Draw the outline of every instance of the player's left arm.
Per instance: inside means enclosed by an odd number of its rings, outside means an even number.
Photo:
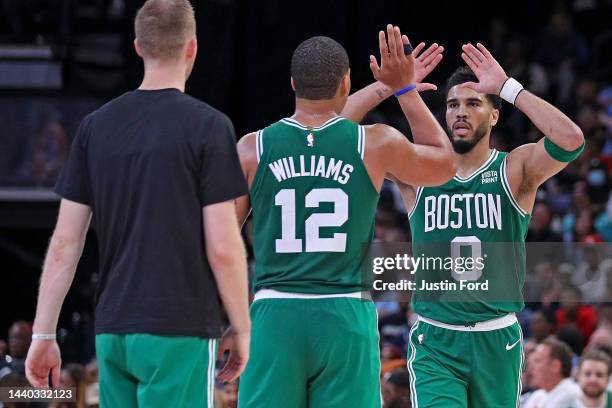
[[[89,206],[62,198],[57,222],[54,232],[51,238],[44,264],[41,278],[35,319],[33,329],[34,334],[55,335],[57,328],[57,324],[62,304],[71,285],[83,248],[91,217],[91,210]],[[57,342],[50,338],[33,340],[30,347],[26,361],[26,375],[31,384],[36,387],[47,387],[49,376],[51,373],[53,385],[57,386],[59,382],[60,367],[61,361]]]
[[[524,177],[530,181],[536,187],[566,167],[569,162],[556,159],[552,156],[549,150],[556,147],[558,151],[575,152],[582,148],[584,141],[584,137],[580,128],[569,118],[554,106],[530,92],[523,90],[516,99],[515,106],[525,114],[531,121],[545,136],[536,143],[527,144],[522,148],[529,152],[517,156],[520,166],[523,170]],[[508,159],[508,163],[513,162],[512,152]],[[549,144],[548,149],[545,144]]]
[[[376,81],[350,95],[345,106],[340,115],[355,122],[360,123],[368,112],[373,109],[389,97],[393,95],[393,91],[382,82]],[[414,59],[415,79],[418,92],[430,90],[437,90],[437,86],[430,83],[421,83],[437,66],[441,62],[443,55],[444,47],[434,43],[424,51],[426,44],[422,41],[413,50]]]
[[[242,170],[250,190],[258,165],[256,153],[256,133],[253,132],[246,135],[240,139],[237,145],[238,154]],[[248,194],[235,199],[236,213],[240,227],[243,226],[251,210],[250,197]]]
[[[523,89],[519,83],[506,75],[503,69],[490,53],[482,44],[478,43],[476,48],[471,44],[467,44],[462,47],[462,57],[478,78],[478,83],[470,82],[463,84],[479,92],[498,95],[521,110],[545,136],[536,143],[527,144],[519,147],[510,153],[507,160],[507,171],[511,189],[523,209],[530,211],[539,185],[560,171],[581,152],[584,145],[584,137],[580,128],[570,119],[558,109],[541,98]]]

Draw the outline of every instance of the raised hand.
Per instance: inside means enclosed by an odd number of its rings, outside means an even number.
[[[477,48],[470,44],[464,44],[462,47],[463,53],[460,55],[477,77],[479,82],[467,82],[461,85],[472,89],[480,93],[493,94],[498,95],[504,83],[508,78],[504,70],[487,49],[481,43],[477,43]]]
[[[375,79],[381,82],[395,92],[408,86],[415,83],[415,64],[413,55],[404,55],[404,44],[408,42],[408,38],[401,34],[399,27],[393,27],[390,23],[387,27],[387,33],[379,31],[379,43],[381,63],[379,67],[377,59],[372,54],[370,57],[370,67]]]
[[[414,58],[415,80],[417,83],[417,89],[419,92],[429,90],[437,90],[437,85],[422,82],[437,66],[441,61],[443,56],[444,47],[435,43],[430,46],[424,51],[425,43],[421,41],[414,49],[412,54]],[[403,40],[407,42],[407,37],[403,35]]]

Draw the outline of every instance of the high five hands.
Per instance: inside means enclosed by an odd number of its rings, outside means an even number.
[[[370,67],[375,79],[384,84],[392,90],[396,91],[416,82],[417,91],[438,90],[435,84],[421,82],[429,75],[442,60],[444,48],[435,42],[424,51],[425,43],[421,42],[416,46],[410,55],[404,55],[404,45],[410,43],[407,35],[402,35],[400,29],[389,24],[387,28],[387,33],[379,31],[379,42],[381,65],[379,66],[375,56],[370,55]]]
[[[439,64],[443,58],[444,47],[434,43],[425,50],[425,42],[418,43],[410,55],[404,55],[404,45],[409,43],[408,37],[401,34],[399,27],[388,24],[386,32],[379,31],[380,67],[375,56],[370,55],[370,68],[376,80],[383,83],[394,92],[413,84],[417,86],[417,91],[438,90],[436,85],[422,82]],[[461,84],[478,92],[497,95],[508,77],[503,69],[487,49],[480,42],[475,46],[469,43],[462,46],[462,58],[478,78],[478,82],[469,82]]]

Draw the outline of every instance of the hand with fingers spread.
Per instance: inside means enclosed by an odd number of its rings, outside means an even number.
[[[508,78],[504,70],[487,49],[481,43],[477,43],[477,48],[470,44],[464,44],[462,47],[462,58],[474,73],[478,79],[479,83],[471,82],[467,82],[462,85],[472,89],[477,92],[489,94],[499,95],[502,87],[504,83]]]
[[[241,333],[235,332],[231,326],[226,331],[223,336],[220,343],[217,358],[218,359],[227,351],[229,351],[229,356],[227,361],[218,374],[218,380],[221,382],[231,382],[240,376],[244,370],[249,359],[250,341],[250,332]]]
[[[49,387],[49,375],[51,375],[51,387],[59,387],[60,379],[61,359],[59,347],[56,341],[46,340],[33,340],[30,346],[26,360],[26,377],[32,386],[38,388],[45,388]]]
[[[370,57],[370,67],[375,79],[381,82],[395,92],[415,83],[415,64],[413,55],[405,55],[404,50],[404,45],[409,43],[408,37],[401,34],[399,27],[393,27],[390,23],[387,27],[387,33],[379,31],[379,43],[381,63],[379,67],[377,59],[372,54]]]
[[[437,86],[430,83],[424,83],[422,82],[437,66],[441,62],[443,55],[444,47],[435,43],[430,46],[424,51],[425,43],[421,41],[414,49],[412,54],[414,59],[415,79],[417,86],[417,91],[437,90]]]

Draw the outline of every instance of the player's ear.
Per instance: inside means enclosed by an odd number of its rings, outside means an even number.
[[[499,115],[500,113],[499,109],[497,109],[493,108],[491,112],[491,121],[490,119],[491,126],[495,126],[497,123],[499,119]]]
[[[295,91],[295,83],[293,77],[290,78],[291,86],[292,90]]]
[[[186,55],[187,59],[191,59],[196,57],[197,51],[197,40],[195,36],[187,43]]]
[[[141,48],[139,44],[137,39],[135,38],[133,42],[134,46],[134,48],[138,56],[143,57]]]
[[[345,95],[350,93],[351,84],[350,77],[350,68],[349,70],[342,78],[340,85],[340,91],[341,95]]]

